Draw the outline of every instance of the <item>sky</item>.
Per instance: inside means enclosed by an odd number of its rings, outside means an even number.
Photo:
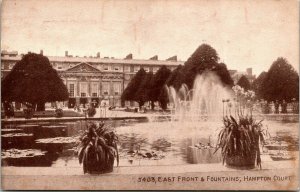
[[[97,51],[101,53],[101,57],[107,57],[124,58],[127,54],[132,53],[135,59],[147,59],[155,55],[163,60],[177,54],[178,59],[184,61],[195,51],[197,47],[204,43],[211,45],[218,53],[221,61],[225,63],[229,69],[235,69],[243,71],[252,66],[254,73],[258,75],[263,71],[267,71],[273,62],[279,57],[285,57],[299,72],[299,2],[295,0],[254,0],[248,1],[234,0],[91,0],[3,0],[1,9],[1,50],[16,51],[20,53],[37,52],[43,49],[44,55],[63,56],[66,50],[73,56],[96,56]]]

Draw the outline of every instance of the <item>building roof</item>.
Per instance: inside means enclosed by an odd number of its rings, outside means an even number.
[[[138,65],[159,65],[174,66],[182,64],[184,64],[184,61],[176,61],[156,60],[152,60],[132,59],[121,59],[109,58],[89,57],[66,57],[50,56],[46,56],[49,58],[50,62],[69,62],[84,63],[88,63],[107,64],[119,64]],[[18,61],[21,60],[22,56],[18,55],[14,57],[4,56],[2,56],[1,59],[2,60]]]
[[[87,63],[80,63],[70,68],[65,70],[65,72],[100,72],[100,70]]]
[[[18,52],[16,51],[11,51],[3,50],[2,52],[1,50],[1,55],[18,55]]]

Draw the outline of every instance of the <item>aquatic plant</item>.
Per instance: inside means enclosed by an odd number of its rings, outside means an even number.
[[[223,119],[224,128],[219,132],[217,146],[215,152],[221,148],[222,153],[223,165],[226,161],[226,165],[236,167],[250,168],[254,168],[255,164],[261,168],[261,163],[259,143],[264,143],[264,139],[262,125],[261,121],[257,121],[251,116],[246,116],[240,115],[237,121],[233,116],[225,116]]]
[[[115,133],[108,128],[104,127],[104,123],[97,124],[95,123],[88,123],[87,130],[80,138],[81,143],[78,147],[78,153],[79,163],[83,165],[83,173],[104,173],[113,171],[113,167],[115,158],[117,159],[117,165],[119,165],[119,156],[117,147],[117,143],[118,138]]]

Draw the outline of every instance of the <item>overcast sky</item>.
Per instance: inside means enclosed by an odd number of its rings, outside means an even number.
[[[299,60],[299,6],[297,0],[281,1],[258,0],[254,1],[230,0],[215,1],[207,0],[182,0],[178,1],[164,0],[118,0],[112,1],[83,0],[3,0],[2,5],[1,50],[15,50],[22,54],[29,51],[38,52],[43,49],[45,55],[52,55],[63,56],[66,49],[74,56],[95,56],[98,51],[102,57],[106,56],[118,58],[123,58],[131,52],[136,59],[147,59],[157,54],[160,59],[165,59],[176,54],[180,60],[186,60],[194,51],[197,47],[203,43],[209,44],[216,49],[222,61],[226,63],[228,68],[243,71],[248,67],[252,67],[256,75],[264,70],[268,70],[273,61],[280,57],[285,57],[294,67],[298,72]]]

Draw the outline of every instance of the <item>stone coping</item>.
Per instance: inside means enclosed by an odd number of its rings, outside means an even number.
[[[262,162],[263,169],[241,170],[231,169],[226,167],[221,164],[194,164],[166,166],[141,166],[115,167],[113,172],[100,175],[95,175],[83,174],[82,167],[2,167],[2,189],[23,189],[31,190],[38,189],[42,190],[49,189],[93,190],[101,189],[112,190],[120,189],[127,190],[149,190],[166,189],[189,190],[193,189],[212,190],[219,190],[223,189],[240,190],[296,190],[299,186],[298,179],[298,163],[290,161],[283,161],[279,162]]]
[[[286,160],[288,161],[270,161],[262,162],[262,169],[257,167],[253,169],[247,170],[240,170],[226,167],[221,163],[199,164],[190,164],[176,165],[144,166],[124,166],[114,167],[114,171],[103,175],[117,175],[121,174],[125,175],[132,174],[155,174],[178,173],[186,173],[209,172],[229,172],[252,171],[262,171],[280,169],[293,169],[298,168],[298,162],[296,161]],[[81,166],[71,167],[70,166],[66,167],[22,167],[6,166],[2,168],[2,175],[84,175],[83,171]]]
[[[155,115],[151,114],[147,115],[140,115],[142,114],[137,115],[131,114],[131,116],[108,117],[68,117],[54,118],[56,117],[48,118],[35,118],[29,119],[19,118],[5,119],[1,119],[1,123],[4,124],[15,124],[28,123],[49,122],[68,122],[72,121],[93,120],[97,121],[108,120],[120,120],[133,119],[148,120],[148,117],[166,117],[171,118],[171,115]],[[299,122],[299,114],[256,114],[252,115],[255,117],[259,117],[265,119],[275,120],[276,117],[281,118],[278,120],[282,120],[287,117],[288,121],[290,117],[291,118],[295,121]]]
[[[15,119],[17,118],[11,119],[2,119],[1,122],[3,124],[16,124],[29,123],[48,122],[65,122],[84,121],[84,120],[91,121],[95,121],[114,120],[121,120],[134,119],[147,120],[147,117],[145,116],[134,116],[132,117],[92,117],[87,117],[89,118],[81,117],[71,117],[53,118],[43,118],[35,119],[37,118],[27,119]]]

